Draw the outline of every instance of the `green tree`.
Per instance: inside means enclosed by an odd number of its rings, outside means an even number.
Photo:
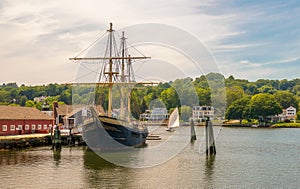
[[[177,93],[173,87],[172,87],[170,88],[169,88],[165,90],[161,93],[160,99],[162,99],[162,100],[165,105],[167,109],[173,108],[179,105],[180,103],[180,101]]]
[[[139,119],[140,114],[141,114],[145,111],[147,107],[146,106],[145,100],[143,99],[142,94],[139,92],[140,91],[135,89],[131,91],[131,115],[137,119]]]
[[[25,106],[26,104],[27,99],[28,100],[26,96],[21,96],[20,99],[20,103],[19,101],[20,106]]]
[[[246,96],[233,102],[227,109],[225,115],[226,119],[238,119],[240,120],[240,124],[242,123],[242,119],[243,119],[248,116],[246,114],[247,109],[245,109],[249,106],[250,102],[250,96]]]
[[[33,87],[22,86],[19,90],[20,90],[19,95],[22,96],[26,96],[27,99],[32,100],[33,100],[33,99],[35,96],[35,89],[34,91]]]
[[[64,102],[66,104],[71,104],[72,102],[72,95],[70,89],[67,89],[63,91],[59,96],[58,100]]]
[[[290,106],[292,106],[296,108],[297,110],[298,108],[298,103],[295,97],[292,92],[286,91],[277,91],[274,96],[275,96],[275,98],[280,105],[282,109],[285,109],[289,107]]]
[[[250,103],[251,113],[254,117],[258,119],[261,115],[263,117],[263,121],[266,122],[266,117],[269,116],[276,115],[282,112],[282,110],[279,103],[276,100],[274,96],[275,95],[267,94],[257,94],[253,96],[252,97]]]
[[[300,85],[298,84],[299,85],[295,85],[292,90],[293,94],[299,96],[300,96]]]
[[[246,90],[249,83],[249,81],[248,80],[240,79],[236,79],[232,76],[228,76],[230,77],[225,80],[226,87],[239,86],[242,88],[243,88],[244,92]]]
[[[208,82],[209,86],[211,89],[212,90],[217,90],[221,88],[224,88],[225,86],[225,79],[223,75],[219,73],[210,73],[206,75],[206,78]]]
[[[183,79],[176,79],[171,85],[176,91],[177,94],[180,99],[180,105],[187,105],[189,106],[198,105],[198,97],[194,86],[191,78],[185,78]],[[178,103],[177,106],[179,105]]]
[[[231,87],[227,87],[226,90],[226,104],[228,108],[234,101],[235,101],[242,98],[244,95],[244,91],[242,87],[238,86],[233,86]]]
[[[15,82],[13,83],[7,83],[6,85],[4,84],[5,87],[10,88],[18,88],[18,86]]]
[[[196,92],[198,96],[199,104],[200,105],[209,105],[210,107],[211,103],[211,95],[210,90],[208,87],[207,89],[201,88],[196,88]]]
[[[4,90],[0,90],[0,102],[3,104],[9,103],[11,101],[9,93],[9,91]]]
[[[265,93],[274,94],[276,90],[274,89],[275,88],[269,85],[263,85],[262,87],[258,88],[259,93]]]
[[[155,94],[158,96],[165,90],[171,87],[170,83],[172,82],[168,83],[161,83],[163,82],[160,83],[156,86],[154,90],[155,90]]]
[[[57,84],[49,84],[46,88],[46,92],[48,96],[56,96],[58,91],[57,90]]]
[[[181,112],[181,118],[180,116],[181,120],[182,120],[186,122],[190,120],[189,119],[192,115],[192,108],[189,106],[181,106],[180,110]]]
[[[288,90],[290,86],[290,85],[287,79],[284,79],[280,81],[279,88],[281,90]]]
[[[266,79],[260,79],[255,82],[257,87],[258,88],[259,88],[265,85],[269,85],[270,84],[270,80]]]
[[[27,100],[25,104],[26,107],[35,107],[35,102],[31,100]]]
[[[246,93],[249,95],[253,95],[257,93],[257,87],[255,83],[251,82],[252,83],[248,83],[246,86],[245,94]]]
[[[196,88],[200,88],[207,89],[209,88],[209,85],[205,76],[203,75],[198,78],[196,78],[193,82],[193,83]]]

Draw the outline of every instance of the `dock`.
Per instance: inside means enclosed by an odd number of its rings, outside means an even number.
[[[148,140],[161,140],[161,137],[158,135],[150,135],[145,139]]]
[[[51,135],[49,134],[44,134],[40,133],[38,134],[30,134],[18,135],[0,136],[0,150],[2,149],[6,150],[23,149],[32,147],[45,146],[49,146],[52,144]],[[85,145],[81,135],[79,134],[76,134],[72,135],[74,143],[74,144],[81,145]],[[68,135],[61,135],[62,145],[69,145],[70,143],[70,136]]]

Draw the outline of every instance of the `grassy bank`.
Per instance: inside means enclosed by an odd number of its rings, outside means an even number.
[[[300,128],[300,123],[277,123],[271,126],[273,128]]]

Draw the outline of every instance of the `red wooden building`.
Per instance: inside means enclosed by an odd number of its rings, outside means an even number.
[[[0,104],[0,135],[15,135],[19,134],[42,133],[49,133],[53,123],[53,118],[49,116],[35,108],[28,107],[10,106],[1,106]]]

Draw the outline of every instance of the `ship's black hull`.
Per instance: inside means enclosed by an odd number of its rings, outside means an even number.
[[[138,128],[138,126],[135,128],[130,127],[126,126],[126,122],[112,118],[104,116],[100,116],[99,118],[105,129],[108,134],[116,141],[123,145],[128,146],[132,146],[137,147],[142,146],[146,144],[146,139],[148,135],[148,131],[147,128]]]
[[[83,130],[82,134],[83,138],[90,148],[99,151],[111,151],[128,149],[128,147],[140,147],[145,145],[147,136],[148,136],[148,132],[147,128],[137,127],[135,128],[129,127],[127,122],[118,120],[117,119],[104,116],[94,117],[88,120],[83,126]]]

